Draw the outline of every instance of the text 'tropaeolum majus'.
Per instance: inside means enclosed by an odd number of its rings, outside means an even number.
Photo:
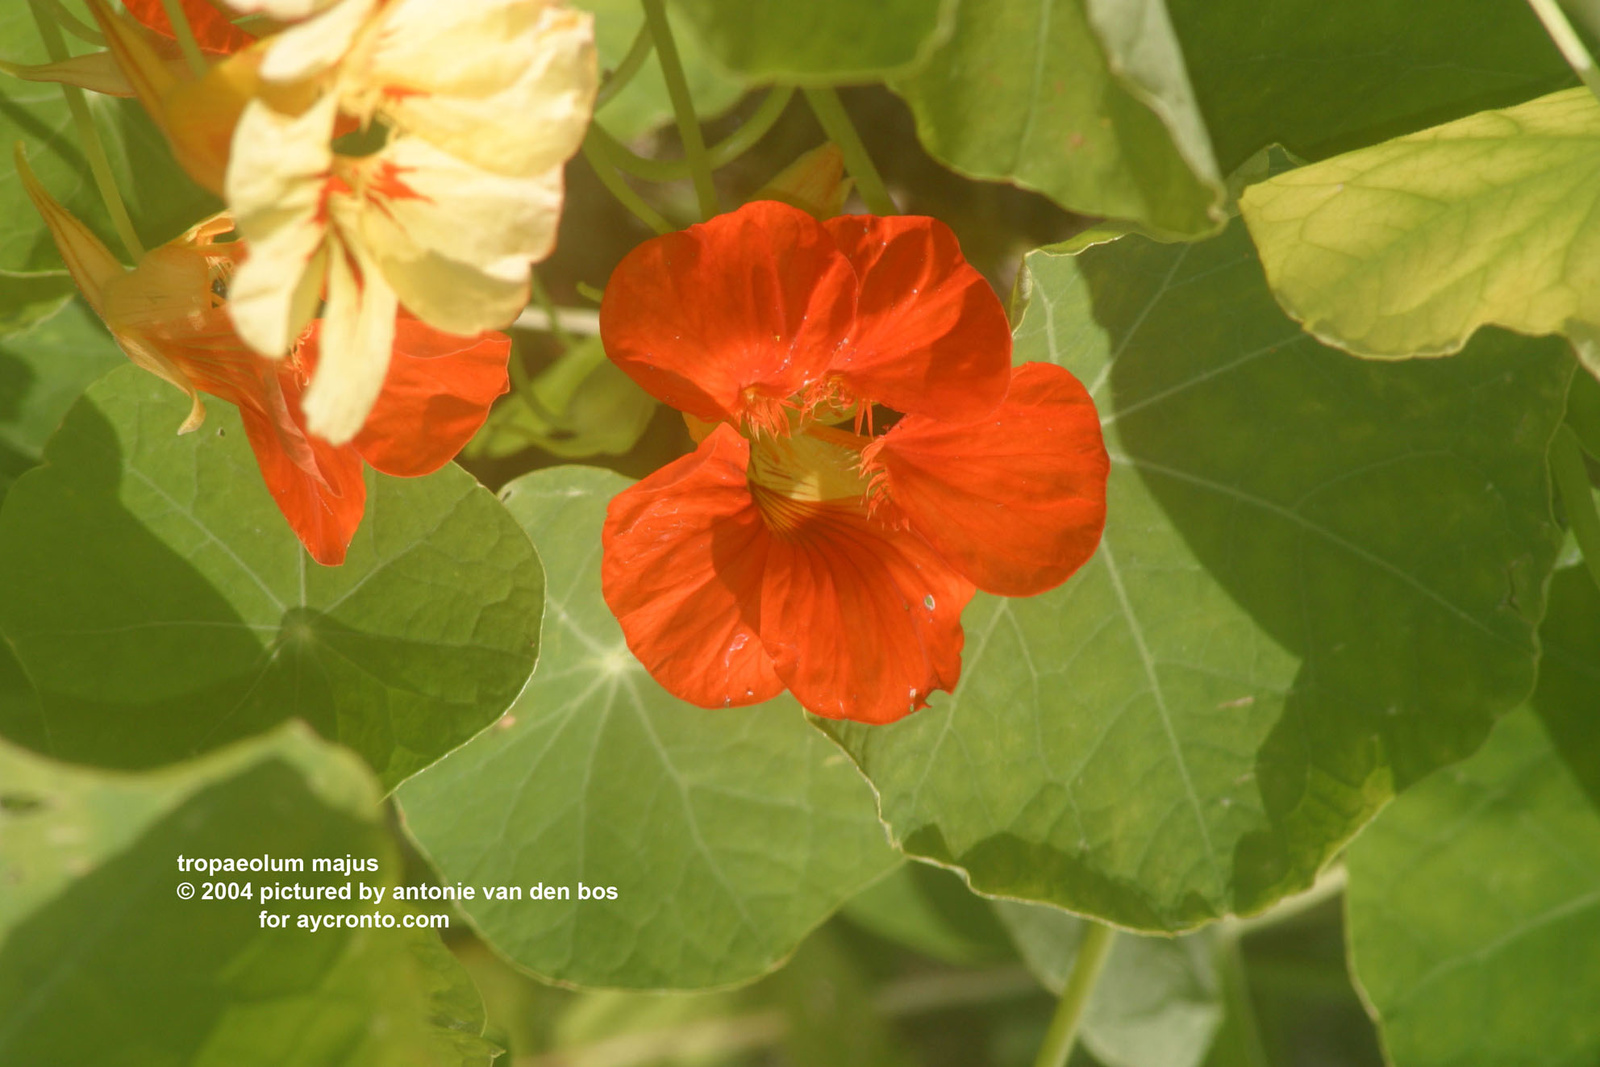
[[[790,690],[808,710],[823,716],[886,724],[924,706],[933,690],[953,690],[960,673],[961,612],[977,589],[1012,597],[1039,593],[1063,582],[1093,554],[1103,528],[1108,464],[1096,411],[1084,387],[1065,369],[1047,364],[1011,365],[1011,336],[1002,306],[982,276],[964,260],[949,228],[931,218],[847,216],[821,221],[783,203],[762,201],[639,246],[613,272],[601,310],[601,334],[609,356],[647,390],[684,413],[700,447],[615,497],[604,524],[603,590],[633,652],[660,683],[681,699],[706,707],[748,705]]]

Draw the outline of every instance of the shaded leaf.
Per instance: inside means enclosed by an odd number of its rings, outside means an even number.
[[[8,1063],[194,1064],[198,1067],[298,1064],[386,1067],[488,1067],[495,1049],[481,1040],[484,1012],[469,979],[431,931],[415,929],[263,929],[258,912],[348,916],[378,910],[360,899],[259,903],[262,883],[341,886],[346,876],[310,873],[309,857],[376,857],[380,871],[358,877],[372,884],[394,885],[400,858],[381,822],[377,784],[357,759],[296,727],[287,727],[180,768],[140,775],[110,775],[66,768],[0,742],[0,958],[0,1056]],[[221,874],[218,881],[252,884],[252,900],[180,899],[178,883],[202,884],[208,876],[178,870],[178,856],[299,858],[308,870],[284,875]]]
[[[1388,1058],[1396,1067],[1494,1064],[1548,1067],[1591,1065],[1600,1054],[1600,957],[1591,948],[1600,941],[1600,814],[1576,783],[1531,711],[1507,715],[1477,756],[1431,778],[1395,802],[1352,846],[1349,853],[1348,932],[1353,969],[1378,1019]]]
[[[1276,309],[1240,226],[1218,239],[1181,247],[1128,237],[1069,257],[1035,252],[1027,261],[1032,296],[1016,332],[1016,359],[1055,360],[1083,379],[1101,406],[1112,463],[1106,533],[1096,557],[1060,589],[1031,599],[977,598],[966,612],[965,675],[952,698],[886,729],[824,723],[874,783],[893,836],[909,853],[965,868],[978,891],[1052,903],[1138,929],[1181,930],[1229,912],[1250,913],[1310,884],[1318,868],[1396,791],[1476,749],[1497,717],[1531,692],[1544,587],[1558,548],[1544,453],[1560,418],[1572,365],[1561,344],[1489,332],[1457,360],[1373,365],[1318,346]]]
[[[1123,932],[1116,937],[1083,1015],[1081,1036],[1084,1044],[1105,1067],[1195,1067],[1203,1062],[1223,1017],[1222,998],[1209,935],[1199,934],[1176,938],[1146,937]],[[1070,976],[1087,923],[1076,915],[1051,907],[1004,900],[994,902],[994,909],[1009,931],[1029,968],[1049,991],[1059,996]]]
[[[1584,566],[1559,570],[1551,582],[1549,608],[1541,628],[1543,651],[1533,706],[1566,766],[1600,811],[1600,734],[1596,694],[1600,692],[1600,591]]]
[[[128,362],[97,318],[80,300],[62,302],[57,299],[52,313],[0,339],[0,445],[35,463],[42,455],[44,446],[67,410],[89,384],[109,370]]]
[[[850,900],[841,911],[846,918],[875,934],[929,956],[954,964],[971,964],[1014,957],[1008,935],[996,920],[988,903],[971,892],[958,875],[928,864],[906,863]]]
[[[344,566],[323,569],[310,561],[265,490],[235,410],[215,401],[201,430],[177,437],[189,402],[171,386],[129,365],[101,378],[74,407],[46,448],[45,464],[17,481],[0,512],[0,623],[40,693],[43,722],[0,720],[0,733],[63,759],[116,767],[144,767],[184,758],[297,717],[361,753],[391,787],[494,721],[520,690],[535,660],[542,588],[540,565],[526,537],[489,493],[453,465],[419,480],[368,476],[367,511]]]
[[[1212,0],[1165,0],[1181,41],[1190,76],[1223,172],[1228,174],[1258,150],[1276,141],[1303,158],[1318,159],[1485,109],[1514,104],[1572,83],[1572,75],[1524,0],[1451,0],[1447,2],[1394,3],[1389,0],[1276,0],[1270,5]]]
[[[630,483],[612,472],[569,466],[533,472],[507,486],[505,504],[543,549],[551,580],[541,663],[527,689],[501,723],[415,778],[398,793],[410,831],[447,881],[569,888],[569,900],[471,901],[464,907],[481,934],[505,956],[542,976],[582,985],[644,989],[705,987],[747,980],[776,967],[835,907],[896,864],[873,810],[870,792],[841,757],[807,727],[799,708],[787,698],[746,709],[708,711],[680,702],[661,689],[632,657],[600,593],[600,529],[608,499]],[[578,885],[616,888],[616,900],[579,900]]]
[[[869,79],[919,66],[928,59],[930,50],[949,35],[957,0],[877,0],[872,4],[848,0],[811,0],[805,3],[748,3],[743,0],[672,0],[672,5],[712,55],[726,68],[752,80],[783,80],[812,84]]]
[[[1046,194],[1071,211],[1130,220],[1156,234],[1192,238],[1217,231],[1222,221],[1223,184],[1184,70],[1184,59],[1161,0],[965,0],[958,9],[956,31],[919,72],[892,84],[916,113],[919,136],[932,155],[969,177],[1011,181]]]
[[[1600,192],[1600,107],[1587,89],[1572,89],[1500,112],[1486,112],[1286,173],[1246,190],[1240,204],[1272,286],[1283,306],[1315,336],[1361,355],[1388,357],[1447,354],[1459,350],[1479,327],[1492,324],[1535,335],[1563,332],[1591,348],[1600,338],[1600,224],[1594,215]],[[1600,369],[1600,351],[1593,351],[1591,365]]]

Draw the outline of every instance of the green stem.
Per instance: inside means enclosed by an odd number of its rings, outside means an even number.
[[[1592,577],[1600,586],[1600,514],[1597,510],[1578,437],[1570,427],[1564,424],[1558,428],[1550,449],[1550,463],[1553,477],[1561,497],[1569,524]]]
[[[162,0],[162,4],[172,28],[182,54],[197,79],[203,78],[209,70],[208,65],[199,47],[180,0]]]
[[[1230,1061],[1249,1067],[1270,1067],[1270,1060],[1262,1043],[1258,1023],[1245,974],[1238,936],[1224,932],[1216,936],[1215,949],[1226,1014],[1223,1036],[1234,1049]]]
[[[657,55],[673,107],[680,136],[696,194],[702,219],[708,219],[718,212],[717,200],[702,132],[698,123],[686,79],[666,15],[663,0],[642,0],[648,27],[655,42]]]
[[[57,24],[68,32],[89,44],[105,47],[106,43],[104,35],[99,32],[97,28],[84,22],[63,6],[60,0],[50,0],[50,11]]]
[[[549,321],[549,331],[556,339],[563,351],[573,347],[573,338],[561,323],[558,310],[537,272],[533,269],[530,273],[531,291],[536,303],[546,315]]]
[[[1071,971],[1035,1062],[1035,1067],[1064,1067],[1071,1053],[1082,1016],[1114,942],[1116,931],[1111,926],[1085,919],[1086,928]]]
[[[806,88],[804,93],[825,134],[840,148],[848,172],[855,180],[857,188],[870,211],[877,215],[895,215],[897,209],[855,128],[835,91],[830,88]]]
[[[708,162],[714,170],[726,165],[739,157],[769,132],[792,98],[794,91],[793,87],[779,87],[773,89],[745,122],[729,136],[707,150]],[[597,137],[605,141],[609,156],[619,168],[646,180],[660,182],[685,179],[691,176],[688,160],[655,160],[634,153],[596,123],[591,129]]]
[[[1596,98],[1600,100],[1600,74],[1592,57],[1564,13],[1555,0],[1527,0],[1566,61],[1582,80]]]
[[[107,157],[82,90],[77,87],[63,84],[62,89],[93,177],[120,239],[133,263],[142,258],[144,251],[119,192]],[[61,32],[42,0],[29,0],[29,5],[47,52],[52,62],[65,62],[69,56]]]
[[[595,135],[600,127],[591,124],[590,133],[584,140],[583,149],[584,156],[603,185],[621,204],[658,234],[671,233],[677,228],[647,204],[626,182],[618,173],[604,141]]]
[[[598,91],[593,110],[597,111],[623,90],[642,67],[654,48],[654,40],[647,23],[639,31],[625,56]]]

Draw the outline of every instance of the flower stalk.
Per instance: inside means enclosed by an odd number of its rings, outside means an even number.
[[[1035,1060],[1035,1067],[1064,1067],[1068,1060],[1086,1007],[1109,955],[1116,933],[1113,927],[1091,920],[1085,920],[1086,930],[1078,949],[1074,963],[1043,1042]]]
[[[844,157],[847,172],[854,178],[863,200],[872,214],[886,216],[897,214],[898,210],[835,90],[828,88],[808,88],[804,90],[808,102],[828,138],[838,145]]]
[[[162,4],[177,41],[179,48],[191,70],[197,79],[204,78],[210,68],[201,52],[192,28],[179,0],[162,0]]]
[[[1563,57],[1596,98],[1600,101],[1600,73],[1592,57],[1564,13],[1555,0],[1527,0]]]
[[[655,47],[671,101],[694,187],[702,220],[708,219],[717,214],[719,209],[703,135],[694,111],[693,103],[681,62],[667,19],[663,0],[643,0],[647,26],[655,42]]]
[[[62,85],[65,99],[93,178],[120,240],[130,259],[136,261],[143,257],[145,251],[122,199],[83,91],[75,86]],[[30,8],[50,60],[57,63],[65,62],[69,57],[63,37],[45,0],[29,0]]]

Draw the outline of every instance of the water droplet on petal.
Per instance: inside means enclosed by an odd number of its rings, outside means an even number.
[[[726,708],[731,706],[731,697],[724,697],[722,703],[722,707]]]
[[[925,596],[923,603],[926,609],[930,611],[935,610],[935,598],[930,594]]]

